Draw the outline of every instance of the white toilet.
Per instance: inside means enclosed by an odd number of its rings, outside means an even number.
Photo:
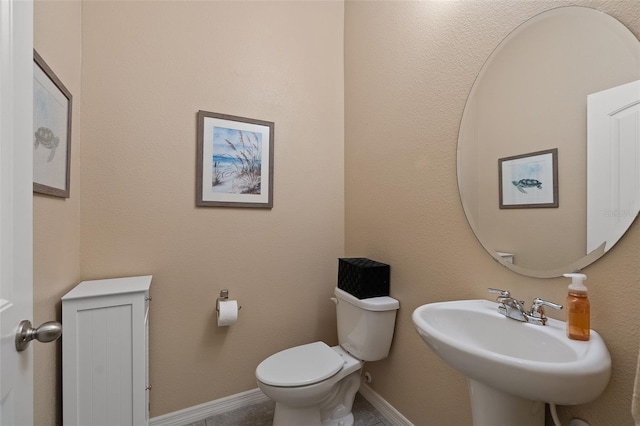
[[[387,357],[392,341],[399,302],[388,296],[360,299],[336,287],[333,300],[336,304],[339,346],[330,347],[323,342],[316,342],[287,349],[270,356],[259,364],[256,370],[256,376],[259,388],[276,403],[273,426],[315,425],[350,426],[354,423],[352,411],[353,400],[361,384],[360,371],[365,361],[376,361]]]

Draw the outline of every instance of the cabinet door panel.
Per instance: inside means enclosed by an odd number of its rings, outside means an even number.
[[[78,395],[80,402],[78,409],[79,424],[113,424],[124,425],[133,424],[133,410],[131,385],[133,372],[132,363],[132,304],[77,311],[78,325]]]

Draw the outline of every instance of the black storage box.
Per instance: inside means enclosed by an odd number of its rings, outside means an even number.
[[[389,296],[390,278],[390,266],[386,264],[378,262],[365,258],[340,258],[338,272],[338,288],[351,294],[359,299],[363,299],[382,296]]]

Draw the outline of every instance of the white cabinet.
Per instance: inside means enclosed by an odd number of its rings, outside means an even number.
[[[152,276],[83,281],[62,298],[63,350],[63,422],[65,426],[82,425],[147,425],[149,418],[148,347],[148,325],[149,292]]]

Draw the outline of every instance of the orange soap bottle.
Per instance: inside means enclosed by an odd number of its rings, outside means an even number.
[[[590,339],[590,304],[587,293],[587,288],[583,283],[586,278],[585,274],[573,273],[563,275],[572,279],[572,283],[568,287],[568,294],[566,302],[566,327],[567,335],[570,339],[586,341]]]

